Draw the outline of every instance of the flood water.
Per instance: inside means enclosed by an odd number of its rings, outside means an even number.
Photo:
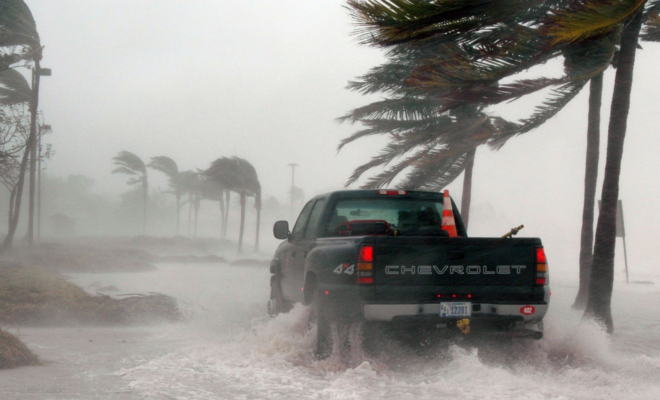
[[[657,284],[625,284],[618,275],[613,302],[616,333],[610,338],[592,325],[580,324],[581,313],[570,309],[577,287],[554,278],[551,309],[545,323],[546,335],[542,341],[523,341],[504,346],[493,342],[442,344],[419,348],[391,338],[363,338],[376,341],[375,351],[366,353],[356,346],[347,353],[335,354],[327,360],[315,361],[311,355],[316,332],[308,324],[308,308],[298,305],[288,314],[270,320],[264,311],[268,295],[269,273],[266,267],[236,267],[220,265],[160,265],[158,271],[138,274],[85,274],[71,275],[73,281],[85,288],[95,282],[116,286],[124,293],[155,291],[176,296],[190,320],[181,324],[120,328],[67,327],[63,328],[21,328],[21,337],[47,364],[43,366],[21,368],[0,373],[0,399],[416,399],[660,399],[660,289]],[[361,333],[357,328],[352,334],[357,338]]]

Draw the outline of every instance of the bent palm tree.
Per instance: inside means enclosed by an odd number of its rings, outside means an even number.
[[[171,193],[173,193],[176,199],[177,217],[175,235],[178,235],[180,226],[181,197],[182,197],[184,192],[181,184],[179,181],[180,179],[178,166],[174,160],[165,156],[159,156],[157,157],[152,157],[148,166],[165,174],[168,178],[168,182],[171,189]]]
[[[14,189],[15,193],[14,201],[10,207],[13,207],[7,233],[0,249],[0,253],[12,245],[14,236],[19,222],[20,210],[23,190],[30,151],[35,143],[35,137],[34,133],[31,129],[23,148],[23,155],[19,167],[17,181]],[[19,73],[11,68],[0,72],[0,104],[8,106],[31,102],[33,95],[32,91],[24,77]],[[31,107],[32,119],[37,115]]]
[[[117,166],[112,172],[113,174],[118,173],[129,175],[130,177],[126,184],[131,185],[141,185],[143,193],[143,224],[142,234],[146,235],[147,210],[148,198],[148,179],[146,166],[139,156],[127,151],[121,151],[113,159],[113,164]]]
[[[362,27],[362,42],[385,47],[397,46],[403,43],[419,42],[463,45],[477,55],[477,58],[446,61],[441,57],[416,70],[406,82],[428,90],[434,88],[449,96],[454,104],[460,105],[480,97],[490,104],[511,94],[497,92],[480,85],[472,85],[465,89],[451,79],[458,77],[463,81],[484,79],[474,69],[489,72],[488,78],[480,82],[486,85],[513,71],[524,69],[562,53],[581,52],[585,47],[602,45],[603,37],[613,43],[623,25],[630,29],[632,17],[640,14],[635,43],[642,21],[647,21],[642,38],[649,41],[660,41],[660,2],[656,0],[561,1],[500,2],[430,2],[421,0],[355,1],[348,2]],[[620,91],[615,91],[616,105],[622,107],[610,117],[610,138],[606,171],[607,190],[612,198],[618,183],[620,162],[616,162],[616,150],[610,158],[610,151],[623,143],[622,136],[612,142],[612,134],[621,135],[625,130],[631,81],[622,82],[625,73],[631,73],[634,49],[623,52],[624,42],[622,37],[620,58],[631,71],[624,73],[617,70]],[[521,121],[521,127],[491,144],[499,148],[508,138],[539,126],[554,108],[561,108],[576,95],[588,79],[571,79],[575,84],[566,83],[558,88],[553,99],[538,110],[536,117]],[[600,305],[587,308],[587,314],[596,318],[612,329],[609,307],[611,296],[611,277],[607,264],[601,272],[600,284],[589,283],[589,287],[599,286],[603,292],[592,303]],[[491,41],[502,33],[501,28],[512,31],[510,38],[522,31],[524,40],[508,41],[514,44],[514,49],[524,49],[535,43],[543,45],[526,55],[516,51],[508,51],[509,58],[491,57],[509,40]],[[583,215],[583,243],[591,244],[588,235],[589,214],[593,212],[593,202],[587,198],[589,190],[585,189],[585,211]],[[613,263],[613,245],[595,245],[594,264],[598,258],[596,254],[600,249],[603,260]],[[617,201],[610,199],[607,210],[599,217],[598,231],[604,214],[611,218],[605,225],[613,225]],[[607,65],[601,67],[582,77],[597,78]],[[596,177],[589,167],[585,174],[585,185]],[[597,79],[592,86],[594,97],[599,89]],[[537,80],[534,87],[555,83]],[[603,243],[613,242],[613,238],[601,236]],[[586,51],[583,58],[588,61],[592,58]],[[535,19],[529,19],[529,11],[536,14]],[[516,24],[525,20],[529,21],[511,29]],[[583,246],[581,253],[588,253],[588,249]],[[455,107],[450,103],[444,109]],[[603,200],[607,191],[604,185]],[[611,255],[605,251],[611,247]]]
[[[238,246],[238,253],[242,252],[244,230],[246,197],[255,197],[255,207],[257,210],[257,225],[255,245],[255,251],[258,250],[259,242],[260,215],[261,209],[261,187],[255,169],[247,160],[237,157],[225,157],[215,160],[207,170],[202,173],[222,187],[235,192],[239,194],[241,207],[241,219]]]

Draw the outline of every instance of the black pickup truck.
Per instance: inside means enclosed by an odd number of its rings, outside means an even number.
[[[310,304],[318,326],[317,351],[321,357],[330,350],[330,324],[334,322],[349,322],[386,323],[414,329],[421,326],[475,333],[494,333],[526,338],[542,339],[542,319],[547,312],[550,294],[546,259],[540,238],[469,238],[455,204],[450,199],[455,223],[456,236],[450,237],[442,223],[443,208],[443,193],[393,190],[352,190],[332,192],[315,197],[305,204],[291,233],[287,221],[278,221],[274,227],[274,237],[285,240],[278,248],[271,263],[271,294],[267,309],[272,316],[288,311],[294,302]]]

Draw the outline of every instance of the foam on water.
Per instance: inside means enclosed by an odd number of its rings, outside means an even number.
[[[446,398],[481,399],[601,399],[608,398],[649,399],[658,398],[660,391],[657,378],[660,374],[660,359],[643,355],[632,357],[613,353],[608,336],[596,326],[583,324],[570,330],[550,330],[547,340],[539,342],[521,342],[502,349],[488,344],[476,347],[452,344],[445,348],[435,350],[443,354],[398,353],[398,358],[369,356],[360,348],[351,348],[349,358],[336,349],[328,360],[317,361],[311,356],[317,330],[309,325],[309,308],[298,305],[289,313],[270,320],[263,318],[254,320],[250,329],[229,342],[198,342],[137,367],[120,371],[124,378],[131,381],[131,387],[141,391],[145,396],[157,398],[166,395],[176,398],[317,398],[340,399],[394,398],[408,399]],[[389,343],[394,349],[399,344]]]
[[[174,267],[158,273],[178,281],[178,286],[164,286],[161,291],[187,299],[193,318],[186,324],[166,328],[158,337],[166,351],[160,356],[142,360],[138,355],[128,367],[117,372],[130,387],[146,398],[207,399],[261,399],[265,398],[356,399],[660,399],[660,353],[658,349],[657,289],[638,292],[632,287],[618,292],[625,294],[613,300],[617,331],[611,338],[597,326],[580,320],[582,313],[569,308],[577,288],[569,285],[555,285],[551,310],[545,321],[545,338],[540,341],[471,341],[439,342],[415,347],[395,337],[379,336],[356,325],[333,331],[333,335],[351,343],[350,347],[334,347],[332,356],[320,362],[312,357],[317,327],[310,325],[310,309],[298,304],[288,313],[271,319],[266,316],[264,305],[267,299],[267,273],[236,269],[215,269],[197,270],[183,281]],[[216,290],[198,290],[213,281],[218,282]],[[368,352],[361,345],[362,339],[370,344]]]

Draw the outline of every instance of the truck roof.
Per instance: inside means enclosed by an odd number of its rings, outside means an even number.
[[[384,191],[398,191],[401,189],[379,189],[375,190],[369,189],[353,189],[351,190],[341,190],[329,192],[315,196],[313,199],[332,196],[338,198],[356,198],[371,197],[381,195],[379,192]],[[444,197],[442,192],[414,191],[406,190],[403,195],[420,198],[440,198]]]

